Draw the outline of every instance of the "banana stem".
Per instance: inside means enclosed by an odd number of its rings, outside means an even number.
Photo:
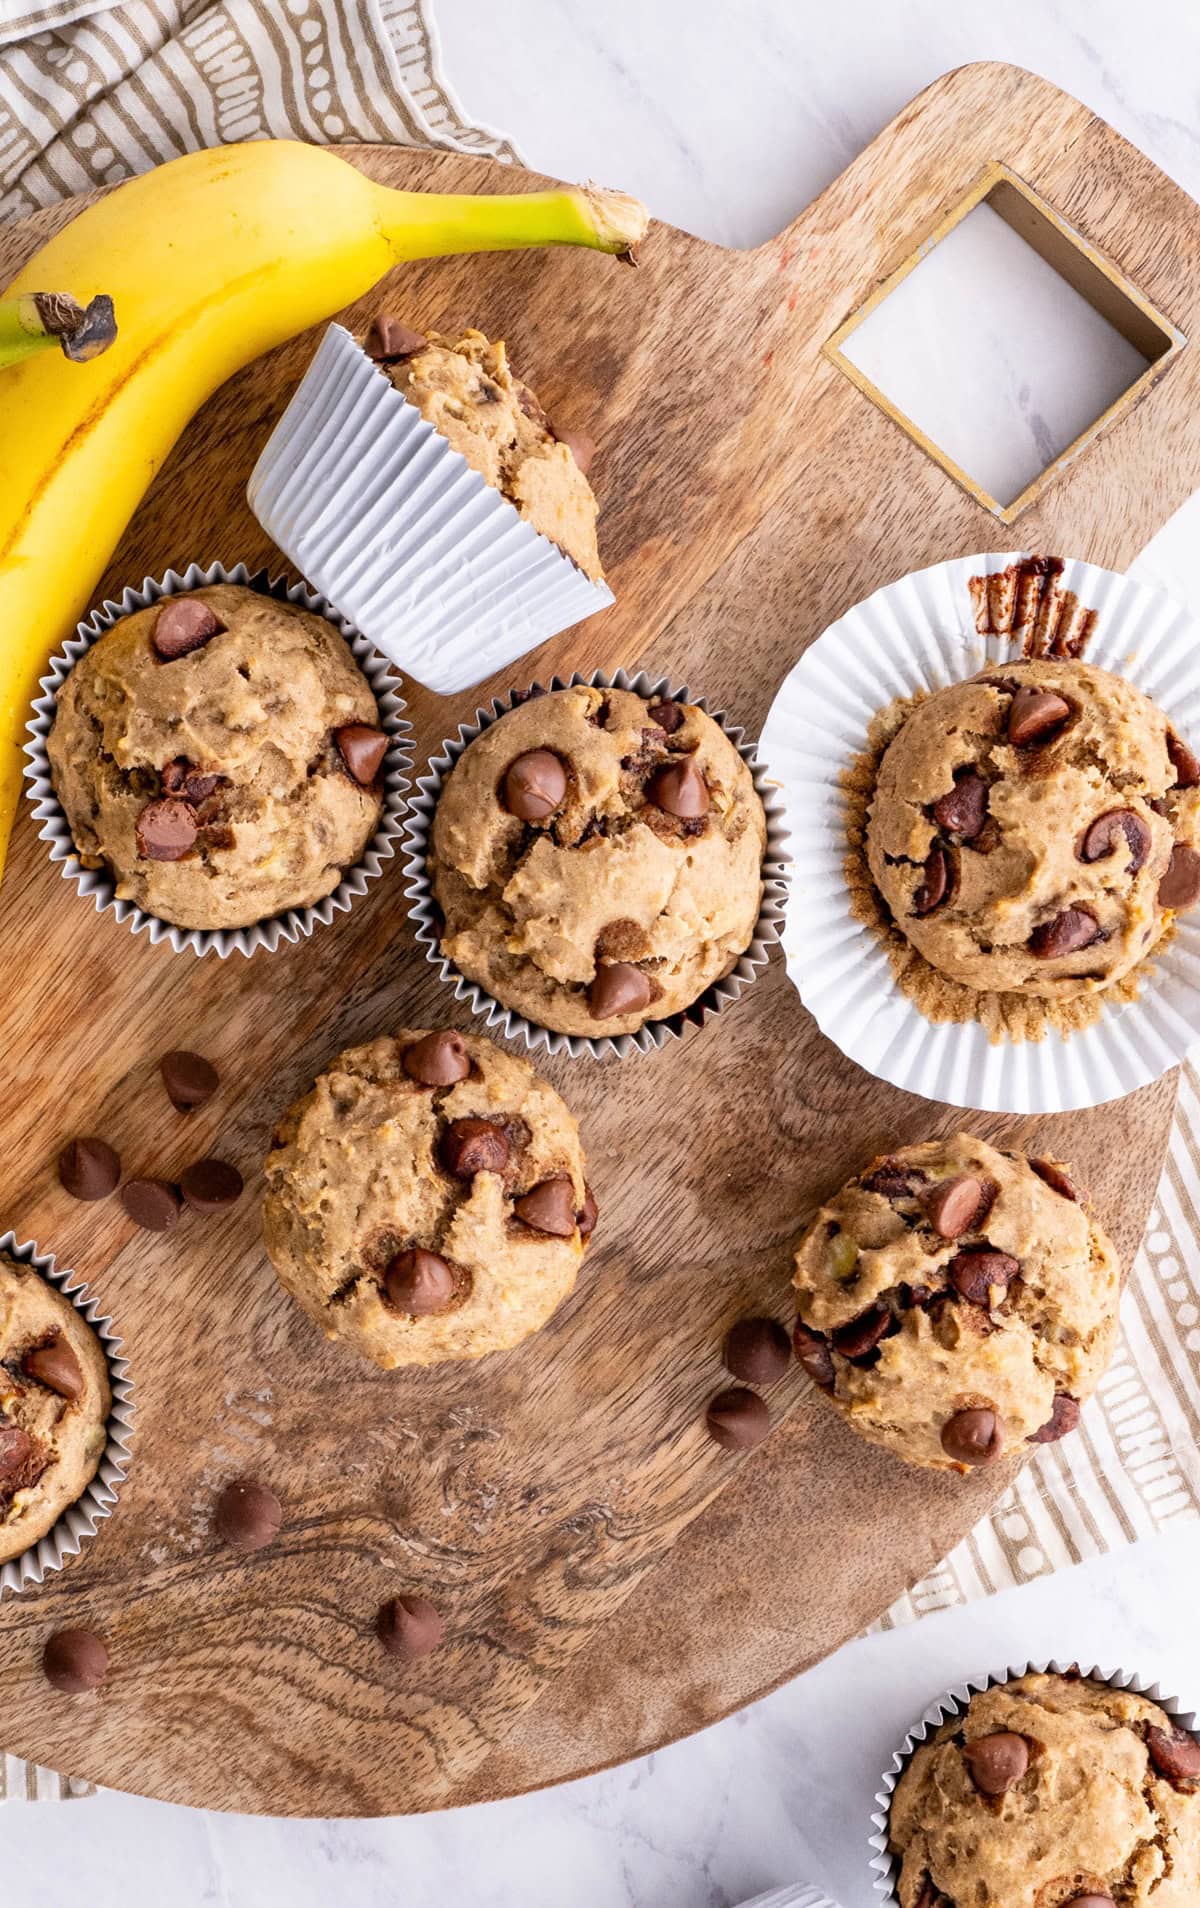
[[[628,194],[592,186],[532,193],[485,195],[418,193],[379,188],[382,231],[397,259],[554,245],[579,245],[614,254],[636,263],[636,250],[648,227],[647,208]]]
[[[94,298],[85,309],[68,293],[29,293],[0,302],[0,370],[56,345],[73,362],[86,362],[102,353],[114,340],[117,332],[112,300],[103,294]]]

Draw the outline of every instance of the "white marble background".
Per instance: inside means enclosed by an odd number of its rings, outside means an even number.
[[[905,1727],[939,1690],[975,1670],[1054,1653],[1136,1668],[1200,1705],[1200,1651],[1194,1586],[1200,1575],[1200,1528],[1193,1527],[1021,1590],[858,1643],[745,1713],[647,1760],[555,1792],[440,1817],[352,1823],[286,1822],[208,1815],[114,1795],[63,1807],[8,1807],[0,1827],[5,1908],[59,1908],[70,1897],[97,1908],[592,1908],[726,1908],[761,1889],[799,1878],[817,1880],[850,1908],[868,1908],[864,1836],[876,1774]],[[596,177],[640,193],[659,216],[726,244],[752,245],[782,227],[927,81],[964,60],[996,57],[1032,67],[1084,98],[1200,199],[1200,10],[1193,0],[1163,0],[1152,10],[1106,0],[840,0],[540,0],[434,0],[446,71],[471,117],[510,132],[530,164],[562,177]],[[997,481],[1008,481],[1068,418],[1051,404],[1066,346],[1033,327],[1034,363],[1013,371],[998,339],[995,384],[1010,400],[988,415],[975,456],[995,453],[1000,410],[1008,421]],[[1200,514],[1194,499],[1138,563],[1136,572],[1186,597]],[[914,302],[890,348],[896,364],[945,368],[927,299]],[[1090,367],[1098,392],[1121,365],[1117,349]]]

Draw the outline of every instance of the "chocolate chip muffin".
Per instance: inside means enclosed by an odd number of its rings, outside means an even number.
[[[914,1751],[897,1784],[890,1811],[890,1846],[900,1868],[897,1889],[901,1908],[1127,1908],[1194,1908],[1200,1894],[1200,1745],[1151,1700],[1080,1676],[1032,1673],[973,1696],[964,1714],[951,1718]]]
[[[374,835],[383,805],[380,775],[387,744],[373,692],[340,632],[318,615],[247,588],[218,583],[123,617],[94,643],[70,672],[59,694],[48,750],[54,785],[84,865],[111,868],[118,894],[153,915],[187,929],[235,929],[320,900],[333,891]]]
[[[587,1184],[576,1121],[557,1094],[528,1065],[477,1036],[404,1030],[343,1053],[281,1120],[266,1165],[265,1240],[279,1280],[327,1334],[385,1368],[478,1357],[514,1345],[541,1327],[572,1289],[598,1210]]]
[[[106,1444],[111,1398],[107,1362],[101,1343],[85,1317],[33,1268],[0,1254],[0,1563],[12,1559],[37,1542],[82,1495],[98,1469]]]
[[[442,950],[462,973],[538,1025],[585,1037],[623,1034],[685,1008],[732,970],[751,940],[760,910],[767,821],[749,769],[719,725],[693,704],[647,701],[630,691],[579,686],[537,696],[506,713],[470,743],[446,779],[434,814],[429,861],[434,892],[444,918]]]
[[[914,707],[882,757],[869,814],[867,845],[871,875],[901,933],[936,970],[975,991],[1014,990],[1058,1001],[1107,988],[1150,952],[1176,913],[1200,900],[1200,761],[1150,700],[1125,680],[1100,668],[1067,659],[1001,665],[933,694]]]
[[[1121,1280],[1115,1252],[1062,1163],[1000,1151],[967,1134],[906,1147],[876,1160],[821,1207],[796,1248],[794,1281],[800,1301],[794,1342],[800,1363],[859,1433],[912,1464],[957,1472],[1020,1454],[1032,1444],[1056,1441],[1072,1429],[1110,1359],[1115,1341]]]
[[[596,533],[598,506],[586,476],[594,446],[583,435],[556,431],[530,388],[510,370],[504,341],[490,342],[482,332],[470,328],[457,337],[415,330],[389,315],[376,320],[365,346],[398,389],[489,484],[509,500],[532,527],[553,542],[594,581],[603,580]]]

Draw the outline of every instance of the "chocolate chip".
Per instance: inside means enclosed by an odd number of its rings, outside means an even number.
[[[934,1230],[944,1239],[953,1240],[972,1228],[985,1203],[990,1188],[976,1175],[965,1174],[937,1183],[927,1195],[924,1202],[924,1210]],[[994,1185],[991,1189],[994,1198]]]
[[[1166,748],[1169,759],[1175,771],[1175,787],[1188,788],[1200,785],[1200,757],[1179,737],[1169,729],[1166,736]]]
[[[365,347],[368,356],[377,361],[396,361],[414,355],[426,347],[427,339],[423,333],[407,325],[391,314],[381,313],[375,318],[367,335]]]
[[[1167,1731],[1151,1724],[1146,1730],[1146,1743],[1150,1759],[1157,1772],[1173,1782],[1190,1780],[1200,1775],[1200,1744],[1194,1738],[1178,1728]]]
[[[156,1232],[166,1232],[174,1228],[179,1218],[180,1198],[177,1188],[165,1180],[150,1178],[136,1178],[126,1182],[120,1193],[121,1201],[128,1215],[142,1228]]]
[[[678,819],[696,819],[706,815],[710,807],[710,793],[703,775],[691,757],[664,765],[652,776],[646,788],[646,799],[660,810]]]
[[[928,1178],[921,1169],[905,1167],[901,1162],[889,1157],[879,1162],[860,1182],[862,1189],[892,1200],[916,1194]]]
[[[445,1623],[429,1599],[415,1595],[404,1595],[382,1604],[376,1619],[376,1633],[384,1649],[406,1661],[415,1661],[427,1656],[440,1646],[445,1636]]]
[[[869,1308],[852,1320],[833,1331],[831,1339],[834,1350],[852,1362],[866,1358],[890,1332],[894,1322],[892,1313],[885,1306],[877,1305]]]
[[[1040,959],[1054,959],[1061,958],[1082,950],[1100,938],[1101,931],[1099,923],[1091,913],[1080,907],[1068,907],[1050,920],[1037,927],[1029,937],[1028,945],[1031,953]]]
[[[1104,812],[1082,833],[1076,850],[1079,860],[1089,863],[1105,858],[1123,845],[1127,846],[1129,853],[1126,871],[1135,873],[1145,864],[1152,842],[1150,828],[1143,818],[1131,809],[1119,808]]]
[[[933,815],[939,827],[947,833],[958,835],[964,841],[972,840],[981,832],[987,815],[989,794],[988,785],[977,772],[969,770],[956,776],[955,787],[933,804]]]
[[[793,1347],[798,1361],[808,1377],[820,1388],[827,1391],[833,1391],[835,1383],[835,1371],[829,1346],[823,1335],[812,1330],[797,1319],[792,1336]]]
[[[506,810],[519,820],[530,823],[544,821],[560,807],[566,796],[568,781],[566,768],[559,756],[546,749],[535,749],[519,755],[509,766],[503,779],[502,802]]]
[[[676,733],[685,721],[685,709],[678,703],[672,700],[658,702],[649,706],[648,713],[652,721],[668,734]]]
[[[971,1407],[955,1413],[942,1428],[940,1441],[945,1454],[956,1463],[966,1466],[980,1466],[998,1458],[1003,1448],[1004,1432],[1002,1420],[993,1409],[985,1407]]]
[[[441,1030],[426,1034],[406,1048],[402,1057],[402,1066],[405,1073],[418,1084],[433,1088],[449,1086],[468,1078],[471,1070],[471,1061],[462,1035],[452,1030]]]
[[[1066,1393],[1055,1393],[1051,1418],[1025,1440],[1037,1444],[1055,1443],[1075,1429],[1080,1421],[1081,1407],[1079,1400]]]
[[[943,1898],[927,1872],[923,1877],[914,1903],[912,1908],[941,1908]]]
[[[115,1150],[102,1139],[89,1136],[72,1139],[60,1152],[58,1160],[58,1176],[63,1187],[73,1198],[83,1201],[95,1201],[110,1196],[120,1181],[120,1160]]]
[[[1007,1793],[1025,1774],[1030,1762],[1029,1744],[1025,1737],[1012,1731],[1000,1731],[972,1740],[964,1745],[963,1753],[976,1788],[983,1794],[994,1797]]]
[[[82,1629],[66,1629],[55,1633],[48,1638],[43,1650],[42,1665],[46,1680],[60,1692],[72,1695],[88,1692],[99,1687],[106,1679],[109,1663],[108,1652],[101,1638],[93,1632]]]
[[[368,725],[356,723],[342,726],[334,731],[334,739],[347,771],[355,782],[364,787],[369,787],[375,780],[388,748],[388,736],[384,731]]]
[[[787,1331],[776,1319],[767,1317],[750,1317],[738,1321],[731,1329],[725,1341],[723,1356],[724,1364],[731,1374],[747,1384],[772,1384],[782,1378],[790,1365],[792,1348]]]
[[[756,1446],[765,1438],[770,1428],[769,1414],[764,1401],[753,1392],[742,1387],[734,1387],[722,1391],[710,1402],[706,1417],[706,1427],[711,1438],[724,1448],[733,1451],[746,1451]]]
[[[1062,695],[1025,685],[1017,689],[1009,709],[1007,735],[1009,742],[1020,747],[1049,740],[1071,716],[1071,706]]]
[[[466,1117],[453,1121],[443,1134],[439,1148],[441,1160],[447,1171],[459,1178],[470,1179],[480,1172],[502,1173],[509,1162],[511,1150],[508,1138],[502,1128],[488,1121],[474,1117]]]
[[[593,1232],[598,1219],[599,1211],[598,1204],[590,1186],[585,1184],[583,1207],[576,1216],[576,1222],[582,1239],[587,1240]]]
[[[421,1248],[408,1248],[392,1259],[385,1273],[385,1289],[388,1300],[395,1309],[414,1317],[436,1315],[448,1309],[456,1295],[456,1282],[450,1265],[437,1254]]]
[[[1161,907],[1176,910],[1190,908],[1200,897],[1200,851],[1183,844],[1176,844],[1166,871],[1159,884],[1157,899]]]
[[[574,1191],[569,1177],[556,1176],[538,1184],[514,1200],[514,1214],[527,1226],[536,1231],[554,1236],[571,1237],[576,1229]]]
[[[1015,1257],[987,1247],[960,1251],[950,1262],[948,1270],[951,1283],[960,1296],[974,1304],[986,1306],[990,1303],[991,1287],[1006,1288],[1021,1271],[1020,1263]]]
[[[219,1076],[214,1066],[200,1054],[186,1050],[171,1050],[162,1056],[159,1063],[164,1086],[172,1103],[178,1111],[189,1112],[206,1103],[215,1093],[219,1085]]]
[[[220,1537],[233,1549],[245,1552],[255,1552],[271,1545],[282,1525],[282,1508],[279,1500],[271,1490],[252,1479],[243,1478],[232,1482],[223,1488],[217,1499],[214,1516],[215,1527]]]
[[[181,1176],[180,1189],[184,1200],[192,1209],[205,1214],[217,1213],[231,1207],[241,1195],[244,1185],[242,1175],[234,1166],[217,1158],[204,1158],[188,1166]]]
[[[83,1397],[86,1387],[81,1367],[73,1349],[61,1333],[57,1333],[49,1342],[26,1353],[20,1363],[23,1374],[71,1402],[76,1402]]]
[[[225,627],[206,603],[191,597],[173,597],[164,603],[155,621],[151,637],[152,647],[164,661],[174,660],[204,645]]]
[[[135,830],[138,852],[145,858],[168,862],[180,860],[192,849],[198,833],[198,821],[194,810],[187,801],[174,797],[166,797],[151,802],[142,809],[136,820]]]
[[[568,448],[578,469],[586,476],[594,459],[596,448],[595,441],[586,433],[560,429],[555,426],[553,433],[557,440]]]
[[[178,758],[165,765],[161,772],[162,789],[165,794],[177,795],[196,808],[207,800],[228,778],[218,771],[203,771],[194,767],[184,758]]]
[[[948,848],[940,842],[933,845],[924,864],[923,877],[913,896],[913,913],[917,916],[925,916],[932,912],[950,896],[955,885],[955,867]]]
[[[35,1454],[35,1448],[32,1438],[20,1427],[0,1420],[0,1497],[13,1494],[16,1488],[22,1487],[16,1482],[29,1469]]]
[[[1029,1164],[1033,1172],[1039,1176],[1050,1188],[1063,1197],[1076,1203],[1080,1202],[1080,1194],[1062,1167],[1055,1162],[1044,1158],[1030,1158]]]
[[[599,963],[588,993],[589,1011],[592,1019],[605,1020],[640,1012],[649,1005],[652,995],[651,979],[640,969],[629,962]]]

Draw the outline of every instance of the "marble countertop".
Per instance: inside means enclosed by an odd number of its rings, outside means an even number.
[[[1057,1654],[1137,1669],[1200,1706],[1200,1645],[1193,1588],[1200,1574],[1200,1526],[1193,1526],[990,1600],[862,1640],[755,1706],[667,1751],[563,1789],[467,1811],[378,1822],[289,1822],[214,1816],[114,1795],[57,1808],[14,1805],[3,1812],[5,1899],[14,1908],[61,1908],[67,1886],[101,1908],[461,1908],[728,1908],[763,1889],[802,1878],[823,1884],[848,1908],[869,1908],[865,1837],[876,1776],[908,1724],[942,1688],[980,1669]],[[529,164],[561,177],[598,177],[643,195],[658,215],[724,244],[751,245],[778,230],[928,81],[960,62],[991,57],[1031,66],[1086,100],[1200,199],[1200,13],[1191,0],[1163,0],[1152,25],[1121,0],[1012,0],[1002,10],[971,0],[849,0],[825,9],[785,0],[670,0],[596,7],[581,0],[491,0],[484,22],[478,0],[433,0],[445,71],[470,117],[510,133]],[[1136,573],[1200,604],[1189,570],[1200,522],[1195,498],[1137,562]],[[1016,428],[1036,442],[1047,418],[1015,383]],[[907,320],[920,347],[930,318],[918,310]]]

